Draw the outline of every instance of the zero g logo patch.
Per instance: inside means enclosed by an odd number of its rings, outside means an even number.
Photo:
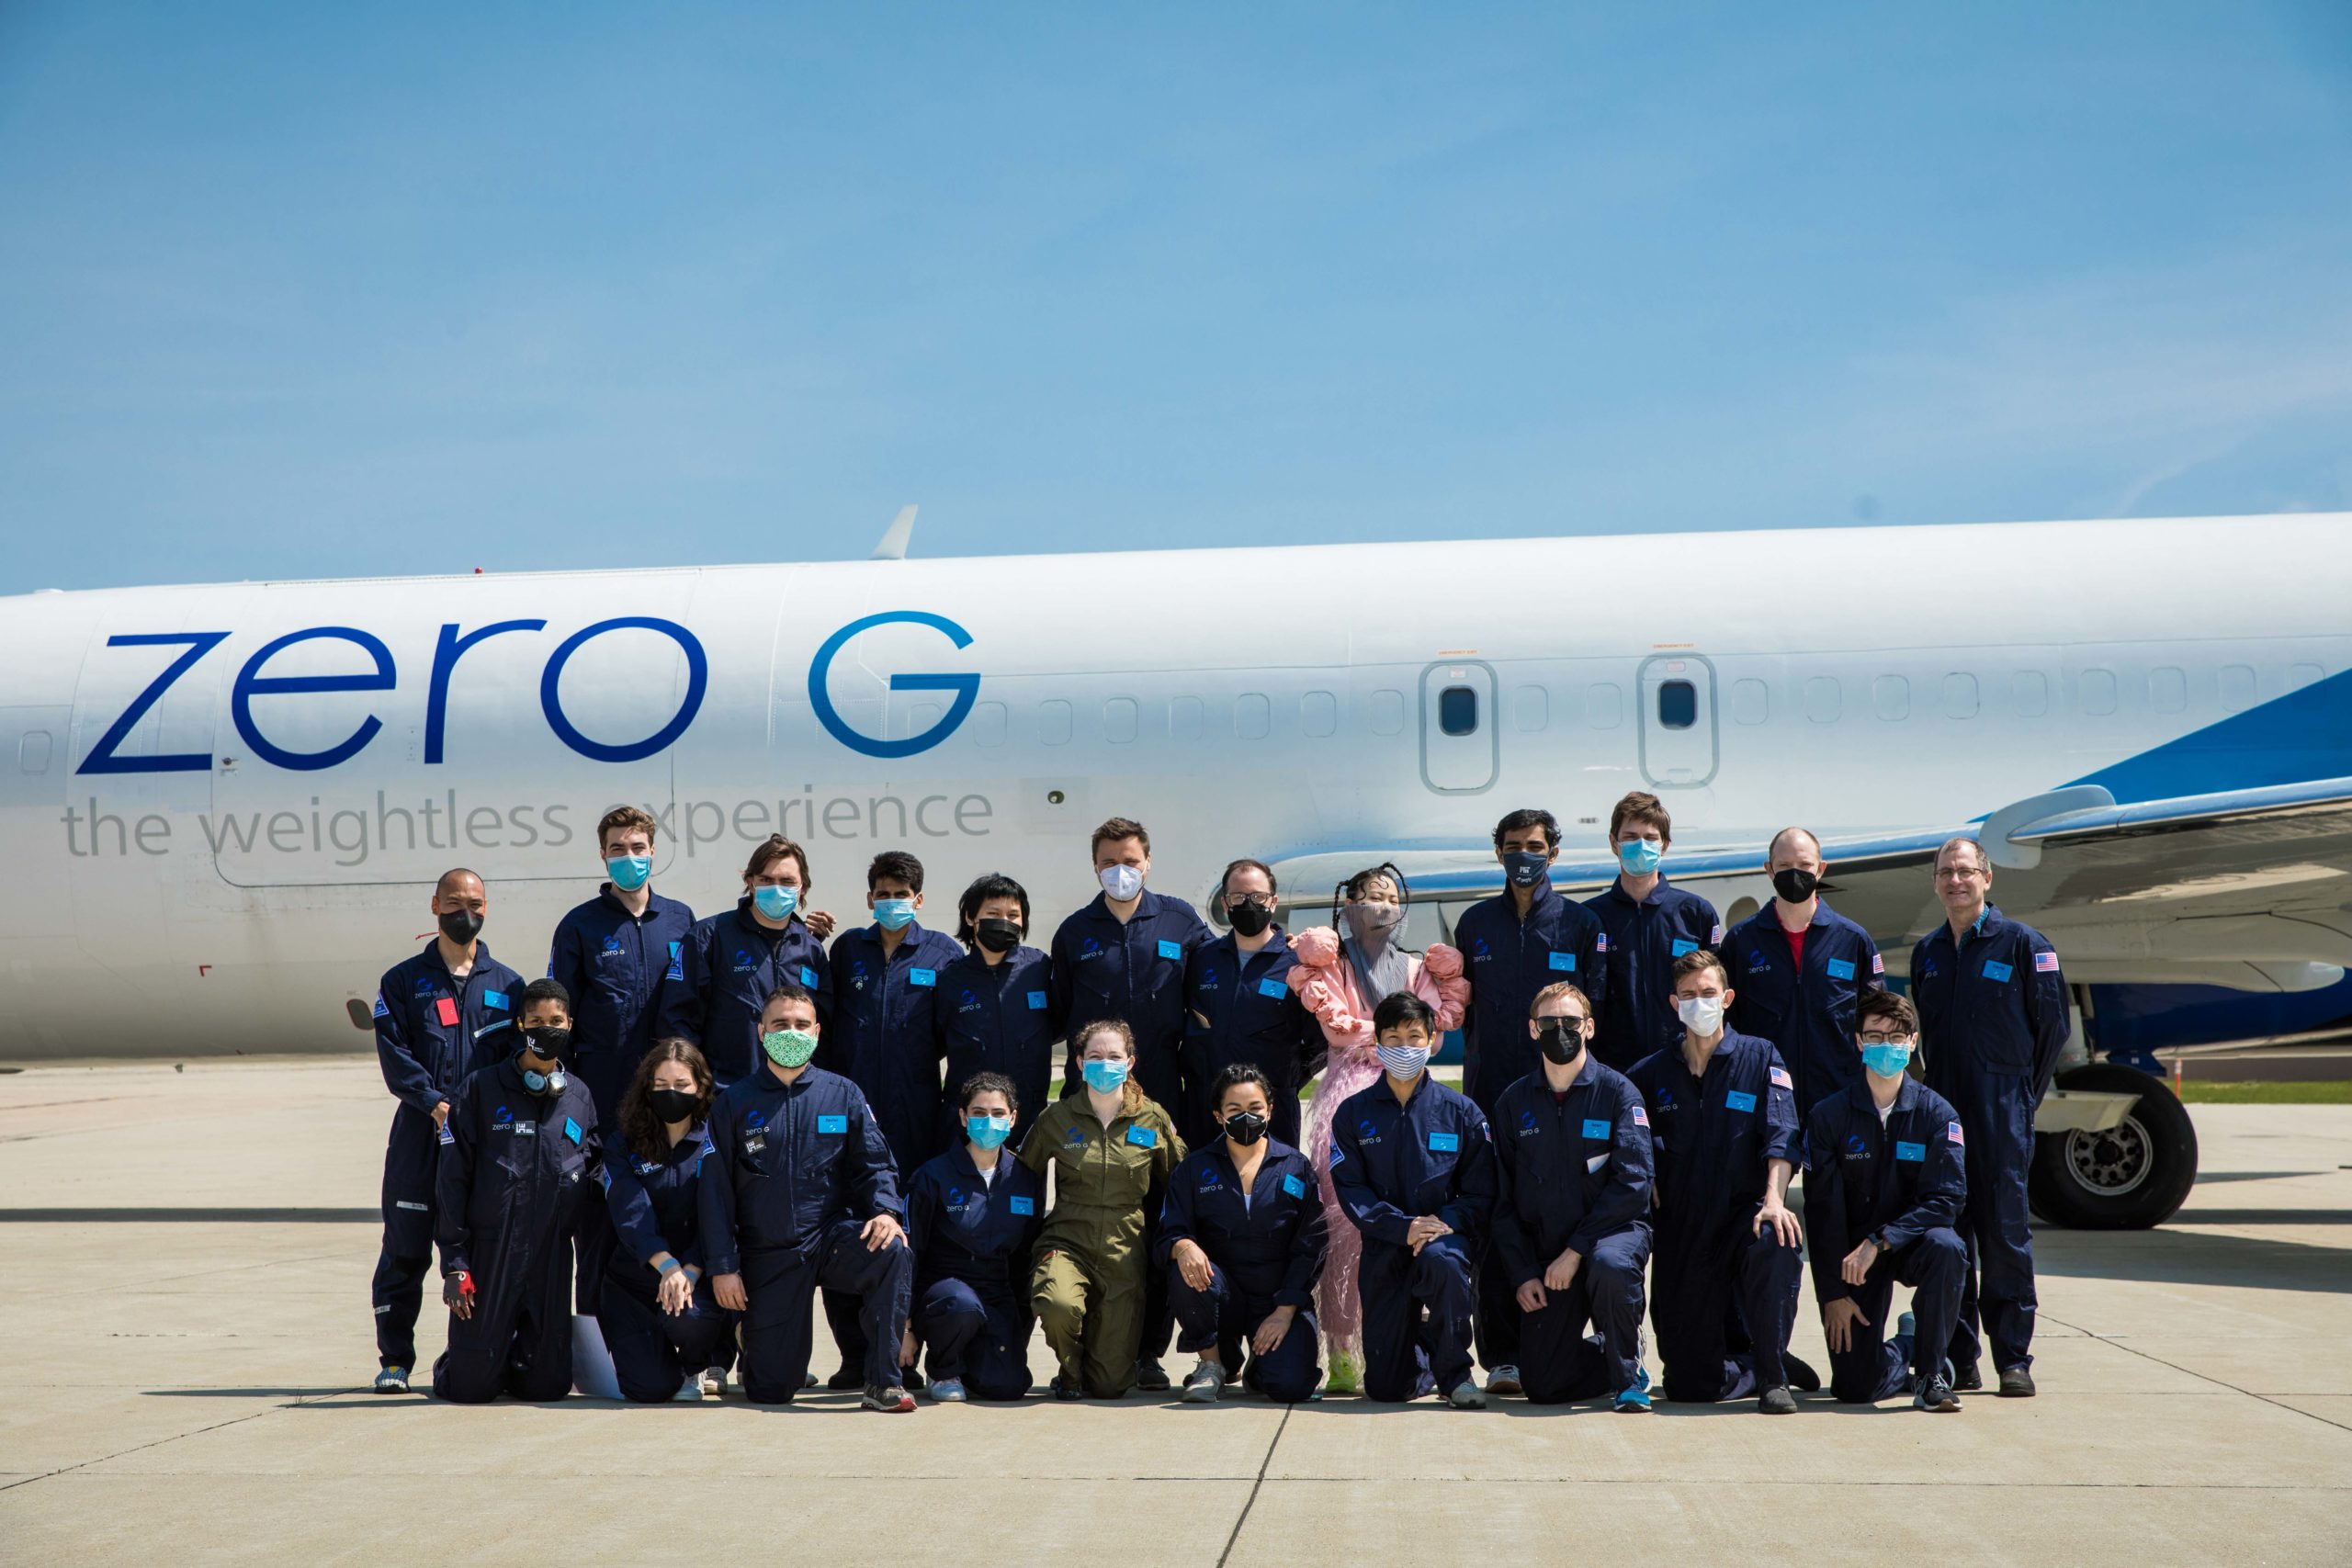
[[[928,612],[899,609],[861,617],[840,628],[819,648],[810,667],[807,689],[812,708],[827,733],[854,750],[875,758],[892,759],[915,755],[941,743],[965,721],[976,702],[980,681],[978,673],[899,672],[888,676],[888,687],[890,692],[933,692],[953,694],[946,714],[928,728],[902,739],[880,739],[853,729],[835,706],[829,693],[829,678],[834,660],[855,636],[878,626],[901,624],[926,626],[944,634],[957,650],[969,647],[972,636],[954,621]]]

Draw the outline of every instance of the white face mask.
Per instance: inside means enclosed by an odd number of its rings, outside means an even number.
[[[1677,1014],[1690,1032],[1702,1036],[1710,1036],[1717,1032],[1722,1025],[1724,1005],[1722,997],[1695,997],[1678,999]]]
[[[1432,1053],[1431,1048],[1424,1046],[1377,1046],[1376,1054],[1385,1072],[1401,1081],[1410,1081],[1422,1074]]]
[[[1098,879],[1110,898],[1122,903],[1132,901],[1139,896],[1144,884],[1143,873],[1134,867],[1122,863],[1104,867],[1098,874]]]

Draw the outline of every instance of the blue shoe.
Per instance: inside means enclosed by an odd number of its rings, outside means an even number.
[[[372,1385],[373,1391],[378,1393],[405,1393],[410,1392],[408,1369],[398,1366],[385,1366],[380,1370]]]
[[[1645,1373],[1638,1385],[1620,1391],[1615,1396],[1612,1408],[1617,1414],[1650,1413],[1653,1407],[1647,1386],[1648,1379]]]

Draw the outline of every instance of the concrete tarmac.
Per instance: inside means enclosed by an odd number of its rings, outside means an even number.
[[[363,1392],[375,1369],[368,1296],[388,1100],[371,1061],[340,1058],[32,1068],[0,1082],[0,1562],[438,1562],[786,1560],[851,1563],[1090,1558],[1126,1564],[1516,1563],[1597,1556],[1617,1562],[2342,1563],[2352,1562],[2352,1106],[2195,1106],[2205,1174],[2176,1223],[2148,1234],[2041,1233],[2036,1400],[1972,1397],[1957,1416],[1841,1407],[1814,1394],[1797,1417],[1769,1421],[1743,1404],[1624,1418],[1590,1406],[1541,1411],[1511,1399],[1483,1414],[1335,1398],[1286,1412],[1252,1397],[1202,1409],[1139,1394],[1107,1404],[948,1407],[887,1418],[820,1391],[781,1411],[723,1402],[639,1408],[589,1402],[462,1409]],[[1808,1288],[1797,1350],[1827,1365]],[[443,1336],[431,1303],[419,1337],[428,1359]]]

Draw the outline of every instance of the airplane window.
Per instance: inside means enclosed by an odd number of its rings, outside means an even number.
[[[1979,709],[1978,683],[1973,675],[1963,672],[1947,674],[1942,682],[1943,710],[1949,718],[1966,719],[1975,717]]]
[[[2170,714],[2181,712],[2186,707],[2186,679],[2184,671],[2177,667],[2159,667],[2150,672],[2150,698],[2152,709],[2160,714]]]
[[[1475,733],[1478,726],[1478,705],[1476,692],[1468,686],[1450,686],[1441,692],[1439,701],[1439,727],[1443,734],[1450,737],[1462,737]]]
[[[1877,717],[1885,722],[1899,722],[1907,718],[1910,703],[1907,679],[1898,675],[1887,675],[1877,678],[1873,684],[1873,704]]]
[[[2286,690],[2292,691],[2317,682],[2324,677],[2324,670],[2317,664],[2301,663],[2289,667]]]
[[[1124,744],[1136,740],[1139,726],[1139,708],[1136,700],[1128,697],[1114,697],[1104,703],[1103,724],[1104,739],[1108,742]]]
[[[1312,691],[1304,694],[1301,701],[1301,727],[1303,734],[1310,738],[1328,738],[1335,733],[1338,726],[1338,705],[1336,697],[1329,692]]]
[[[991,748],[1001,745],[1006,740],[1009,726],[1009,716],[1004,704],[991,701],[978,704],[972,713],[969,728],[974,742],[978,747]]]
[[[1660,726],[1669,729],[1683,729],[1694,727],[1697,714],[1697,699],[1694,684],[1689,681],[1674,680],[1661,683],[1657,694],[1657,714]]]
[[[1191,742],[1198,739],[1203,732],[1204,716],[1204,705],[1201,698],[1190,696],[1180,696],[1170,701],[1169,720],[1170,739],[1179,742]]]
[[[1375,735],[1393,736],[1400,733],[1405,726],[1405,703],[1401,693],[1392,689],[1381,689],[1371,694],[1371,728]]]
[[[20,771],[28,774],[40,774],[48,772],[52,750],[52,738],[48,731],[37,730],[25,733],[20,740],[19,752]]]
[[[1622,698],[1618,687],[1609,683],[1595,683],[1587,688],[1587,719],[1590,728],[1606,729],[1617,728],[1622,720]]]
[[[2220,672],[2220,689],[2222,705],[2225,712],[2241,712],[2254,705],[2256,690],[2256,673],[2251,666],[2240,664],[2223,666]]]
[[[2081,709],[2086,715],[2098,716],[2114,714],[2117,705],[2117,682],[2113,673],[2101,668],[2084,671],[2079,680],[2078,686]]]
[[[1760,725],[1768,720],[1770,714],[1769,688],[1761,680],[1744,679],[1733,683],[1730,694],[1730,709],[1734,723],[1745,726]]]
[[[1269,734],[1271,724],[1269,699],[1261,694],[1242,694],[1235,704],[1235,721],[1238,733],[1244,739],[1262,739]]]
[[[1040,740],[1046,745],[1056,746],[1068,743],[1072,739],[1074,712],[1070,702],[1056,699],[1041,703],[1039,710]]]
[[[1514,725],[1522,733],[1541,732],[1548,726],[1548,694],[1542,685],[1521,685],[1514,693],[1513,708]]]
[[[1838,681],[1836,677],[1817,676],[1806,680],[1804,690],[1804,709],[1808,721],[1815,723],[1833,723],[1839,717],[1842,706],[1842,696]]]
[[[2016,712],[2021,716],[2031,717],[2042,716],[2048,712],[2049,692],[2047,679],[2039,671],[2020,671],[2014,678],[2012,692]]]

